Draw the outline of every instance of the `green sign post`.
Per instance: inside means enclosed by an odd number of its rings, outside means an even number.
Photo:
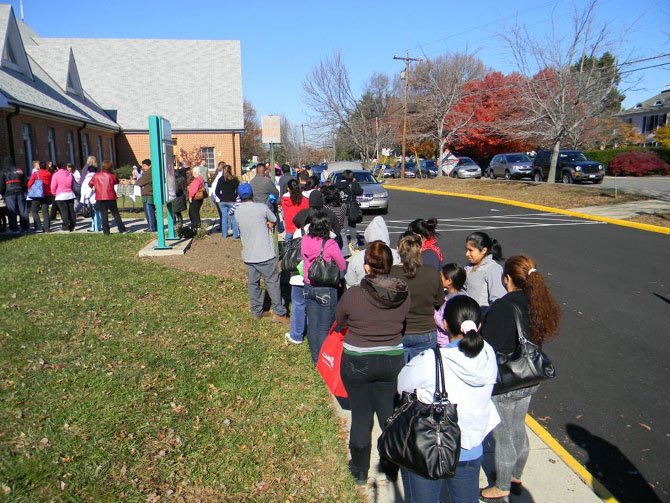
[[[156,213],[158,236],[157,250],[168,249],[172,248],[166,241],[164,222],[164,204],[167,208],[168,240],[176,240],[174,225],[174,217],[172,207],[172,203],[176,195],[176,186],[174,174],[174,161],[172,136],[170,122],[159,116],[151,115],[149,119],[150,146],[152,166],[151,172],[153,189],[153,196]]]

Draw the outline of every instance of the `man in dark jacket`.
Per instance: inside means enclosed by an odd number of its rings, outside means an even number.
[[[291,175],[291,169],[289,164],[285,164],[281,166],[282,174],[279,180],[279,195],[282,196],[288,192],[287,185],[290,180],[296,178]]]
[[[142,162],[142,175],[136,183],[141,187],[141,193],[148,227],[144,232],[157,232],[157,227],[156,210],[153,199],[153,189],[152,170],[151,159],[144,159]]]
[[[343,173],[341,179],[336,183],[336,187],[344,194],[343,200],[348,206],[350,212],[352,204],[356,197],[363,195],[363,190],[359,183],[355,179],[352,171],[347,169]],[[349,238],[353,243],[354,247],[358,245],[358,240],[356,228],[357,222],[351,220],[351,214],[348,214],[349,234]]]
[[[18,218],[21,230],[25,232],[29,230],[28,210],[26,202],[26,177],[23,169],[16,166],[11,161],[10,167],[0,174],[0,192],[6,201],[10,231],[15,233],[19,232],[19,227],[17,223]]]
[[[270,208],[274,208],[275,204],[269,204],[269,198],[270,195],[274,196],[276,203],[279,198],[279,193],[277,189],[269,178],[265,176],[266,168],[262,163],[256,166],[256,174],[253,179],[249,182],[253,190],[253,201],[259,203],[267,204]]]

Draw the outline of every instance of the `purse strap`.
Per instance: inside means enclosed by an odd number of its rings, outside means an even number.
[[[324,249],[327,239],[328,238],[323,238],[322,240],[321,247],[320,251],[319,258],[323,259],[324,253]]]
[[[519,344],[524,352],[526,351],[526,344],[528,340],[526,331],[521,321],[522,315],[521,311],[519,306],[513,303],[511,303],[514,313],[515,320],[518,340]]]
[[[444,371],[443,363],[440,350],[438,346],[434,346],[433,350],[435,358],[436,378],[434,398],[434,402],[442,402],[448,400],[448,394],[446,390]]]

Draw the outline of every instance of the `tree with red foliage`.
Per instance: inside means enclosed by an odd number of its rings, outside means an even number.
[[[610,173],[616,175],[624,175],[641,176],[655,174],[666,175],[670,173],[670,167],[653,152],[644,152],[632,151],[619,154],[613,158],[609,166]]]
[[[459,116],[472,115],[472,119],[453,145],[458,151],[480,159],[489,158],[496,154],[504,152],[523,151],[530,149],[528,141],[512,138],[505,132],[505,122],[519,115],[518,104],[520,97],[520,84],[523,78],[518,74],[505,75],[500,72],[490,72],[483,79],[469,82],[466,87],[462,98],[454,108],[454,117],[449,117],[446,122],[458,120]]]

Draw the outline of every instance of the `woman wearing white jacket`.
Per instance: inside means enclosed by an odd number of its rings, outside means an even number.
[[[478,484],[483,452],[482,442],[488,433],[501,421],[490,395],[497,378],[497,364],[494,349],[480,336],[480,308],[476,301],[464,295],[459,295],[451,299],[446,305],[444,316],[444,327],[448,334],[450,344],[440,349],[444,366],[445,382],[449,400],[458,406],[458,421],[461,432],[461,453],[455,477],[448,479],[430,480],[408,470],[401,470],[406,502],[417,503],[447,501],[454,503],[473,503],[478,501]],[[435,359],[432,351],[425,351],[411,360],[398,375],[398,389],[399,393],[416,391],[418,399],[431,404],[435,389]]]
[[[96,200],[94,188],[90,187],[89,183],[98,170],[96,166],[89,166],[88,171],[81,185],[81,192],[80,201],[82,205],[91,205],[91,227],[88,232],[99,232],[102,230],[101,225],[101,214],[96,208]]]

